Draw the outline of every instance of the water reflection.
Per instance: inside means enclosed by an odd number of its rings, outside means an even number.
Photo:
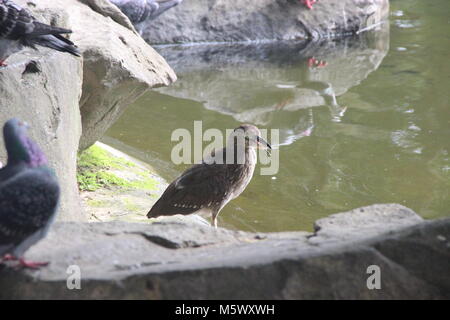
[[[178,47],[158,48],[179,73],[179,80],[175,86],[146,94],[111,128],[105,141],[151,164],[167,180],[173,180],[187,166],[175,166],[170,160],[172,145],[170,138],[172,131],[178,128],[192,128],[194,120],[203,120],[203,128],[234,128],[241,122],[252,122],[262,127],[281,129],[280,170],[275,177],[255,175],[247,190],[222,210],[220,224],[232,228],[261,231],[310,230],[315,220],[329,214],[369,204],[394,202],[404,204],[429,219],[450,214],[450,116],[449,112],[450,86],[448,55],[450,44],[447,25],[450,2],[446,0],[434,0],[433,5],[417,0],[391,2],[393,12],[402,12],[392,18],[390,36],[384,30],[337,42],[278,44]],[[417,28],[403,28],[396,20],[413,21]]]
[[[158,92],[174,97],[192,100],[201,103],[207,109],[226,115],[232,116],[236,121],[252,123],[261,126],[281,129],[281,144],[288,144],[304,136],[309,136],[314,127],[314,118],[312,110],[297,117],[296,111],[322,106],[328,106],[330,113],[330,120],[340,122],[348,107],[338,102],[338,97],[362,81],[372,72],[377,69],[387,52],[389,45],[388,24],[379,31],[337,41],[326,41],[311,43],[277,43],[228,45],[220,44],[214,45],[178,46],[161,47],[156,48],[174,68],[180,80],[172,87],[162,88]]]

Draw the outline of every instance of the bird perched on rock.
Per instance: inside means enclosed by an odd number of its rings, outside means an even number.
[[[28,10],[21,7],[12,1],[8,0],[0,0],[0,66],[5,66],[4,61],[11,55],[21,50],[25,47],[31,47],[36,49],[36,45],[47,47],[63,52],[67,52],[76,56],[81,56],[73,42],[62,36],[62,34],[67,34],[73,32],[70,30],[51,26],[37,21]]]
[[[54,173],[48,166],[47,159],[37,144],[27,136],[27,124],[16,119],[10,119],[4,126],[4,141],[8,156],[7,165],[0,170],[0,257],[3,261],[8,260],[18,260],[21,267],[37,268],[48,263],[27,262],[23,258],[23,253],[45,236],[56,214],[60,192],[59,185]]]
[[[163,13],[171,8],[179,4],[184,0],[109,0],[114,4],[126,15],[135,26],[139,33],[141,33],[145,27],[145,22],[150,20],[154,20]]]
[[[252,125],[245,124],[235,129],[233,133],[229,138],[226,147],[220,150],[212,152],[210,156],[204,158],[202,163],[195,165],[188,169],[169,185],[163,194],[147,214],[147,218],[180,214],[184,215],[196,213],[208,213],[212,215],[212,225],[217,228],[217,217],[222,208],[230,201],[236,198],[245,190],[253,175],[257,159],[256,148],[272,149],[270,145],[261,138],[261,134],[258,128]]]

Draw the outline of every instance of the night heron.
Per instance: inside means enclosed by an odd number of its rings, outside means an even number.
[[[271,147],[261,136],[260,130],[256,126],[245,124],[235,129],[228,139],[226,147],[222,149],[214,151],[199,164],[193,166],[184,172],[168,186],[164,193],[147,214],[148,218],[180,214],[185,215],[196,213],[204,213],[211,214],[212,218],[211,224],[217,228],[217,217],[222,208],[230,201],[238,197],[245,189],[252,178],[257,160],[256,148],[265,148],[268,152]]]

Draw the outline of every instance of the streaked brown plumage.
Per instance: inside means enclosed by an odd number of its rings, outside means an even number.
[[[260,130],[256,126],[245,124],[235,129],[234,134],[230,137],[226,147],[213,153],[202,162],[191,167],[184,172],[168,186],[164,193],[147,214],[148,218],[180,214],[184,215],[196,213],[211,213],[213,226],[217,227],[217,217],[222,208],[230,201],[236,198],[245,190],[253,175],[257,159],[256,148],[261,145],[267,148],[271,148],[269,144],[261,138]],[[226,162],[227,154],[230,159]]]

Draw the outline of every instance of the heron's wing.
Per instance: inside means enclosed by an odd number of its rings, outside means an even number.
[[[19,243],[37,231],[45,227],[50,221],[56,210],[59,197],[59,187],[55,178],[49,173],[40,169],[30,169],[1,184],[0,189],[0,246],[10,245]]]
[[[227,196],[227,184],[226,165],[209,164],[198,164],[185,171],[182,175],[170,184],[161,197],[152,208],[148,215],[150,217],[154,217],[162,215],[187,214],[193,213],[206,207],[211,207],[218,206]]]

